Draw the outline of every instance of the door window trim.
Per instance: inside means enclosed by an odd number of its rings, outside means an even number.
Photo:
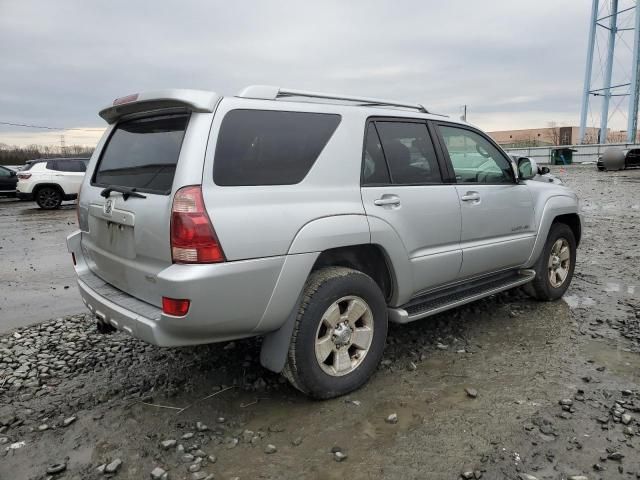
[[[479,129],[466,125],[443,121],[434,121],[435,125],[434,129],[437,134],[438,141],[441,147],[443,156],[451,170],[453,183],[460,185],[505,185],[518,184],[518,182],[511,167],[512,163],[510,159],[502,149],[494,140]],[[478,134],[492,145],[504,159],[510,167],[509,170],[509,175],[511,179],[511,182],[496,182],[458,183],[456,179],[455,172],[442,132],[439,126],[451,127],[469,131]]]
[[[441,149],[439,141],[430,127],[427,119],[421,118],[382,116],[370,116],[365,120],[360,170],[360,187],[383,187],[396,186],[400,187],[405,186],[437,186],[455,183],[455,176],[452,183],[447,165],[443,160]],[[436,160],[441,178],[441,182],[408,183],[394,183],[388,162],[376,123],[384,123],[382,122],[401,123],[417,123],[424,124],[426,128],[436,156]],[[389,178],[389,183],[371,184],[366,184],[363,177],[364,171],[365,153],[369,124],[373,124],[380,144]]]

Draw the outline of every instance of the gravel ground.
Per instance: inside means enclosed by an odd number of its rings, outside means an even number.
[[[596,173],[593,166],[553,170],[581,196],[586,225],[574,281],[563,302],[536,303],[518,291],[508,292],[415,324],[391,326],[384,362],[368,385],[347,397],[323,402],[309,400],[259,366],[259,340],[177,349],[155,348],[119,333],[98,336],[88,314],[66,316],[0,336],[0,479],[212,479],[252,478],[448,479],[464,478],[513,479],[640,479],[640,329],[638,220],[640,216],[640,171]]]

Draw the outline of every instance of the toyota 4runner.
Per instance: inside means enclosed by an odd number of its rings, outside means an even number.
[[[89,163],[78,203],[79,230],[68,238],[82,297],[103,332],[116,328],[152,344],[170,347],[225,341],[262,335],[261,365],[284,374],[297,389],[316,398],[335,397],[360,387],[373,374],[384,352],[388,322],[409,323],[520,285],[536,299],[547,301],[562,297],[572,278],[581,228],[577,196],[566,186],[531,180],[539,170],[530,158],[511,159],[494,141],[476,127],[430,113],[419,104],[293,90],[253,85],[232,98],[195,90],[164,90],[121,97],[99,113],[109,125]]]

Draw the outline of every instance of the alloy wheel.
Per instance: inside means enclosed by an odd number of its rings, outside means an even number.
[[[554,243],[548,261],[548,269],[549,281],[552,287],[557,288],[562,286],[569,274],[571,263],[570,243],[564,238],[558,238]]]
[[[317,362],[324,372],[332,376],[344,376],[354,371],[363,361],[372,344],[374,329],[373,314],[371,308],[362,298],[355,296],[346,296],[332,303],[323,315],[316,333],[315,352]]]

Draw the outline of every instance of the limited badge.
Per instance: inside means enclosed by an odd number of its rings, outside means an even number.
[[[105,202],[103,207],[103,211],[105,215],[111,216],[112,214],[114,204],[114,200],[110,198],[108,198]]]

